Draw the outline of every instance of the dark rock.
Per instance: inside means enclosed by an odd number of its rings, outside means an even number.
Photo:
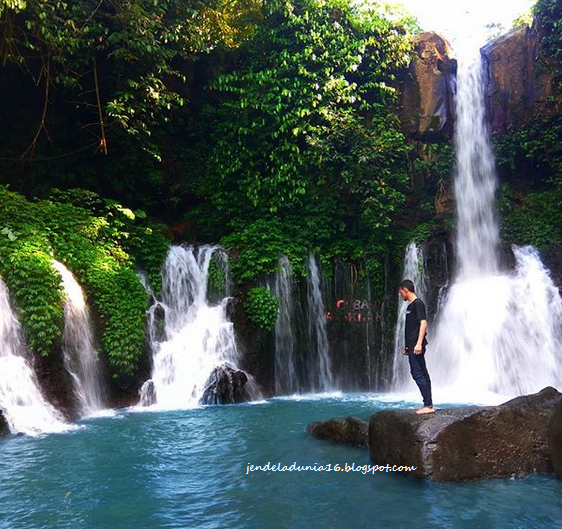
[[[319,439],[326,440],[336,444],[346,444],[365,448],[369,446],[369,426],[367,422],[351,416],[344,419],[331,419],[327,421],[314,422],[308,425],[307,430],[308,434]]]
[[[545,104],[547,100],[552,94],[552,74],[545,69],[537,68],[537,58],[540,53],[541,31],[536,25],[532,27],[522,25],[491,41],[481,49],[486,66],[488,79],[486,90],[488,114],[492,133],[501,133],[512,127],[519,127],[531,119]]]
[[[555,285],[560,289],[562,289],[562,245],[558,244],[551,244],[550,246],[541,252],[541,258],[543,262],[548,269],[551,277]]]
[[[506,402],[500,405],[502,406],[524,408],[555,408],[562,400],[562,393],[558,392],[554,387],[546,387],[538,393],[517,397]]]
[[[552,388],[546,388],[537,394],[512,400],[500,406],[486,407],[464,407],[439,410],[433,415],[420,416],[411,411],[385,411],[374,414],[371,418],[369,428],[370,453],[373,460],[383,464],[412,465],[417,467],[414,475],[442,482],[472,480],[499,477],[522,476],[535,472],[551,473],[552,467],[549,450],[549,426],[555,405],[562,400],[562,395]]]
[[[8,424],[4,416],[0,410],[0,435],[6,435],[10,433],[10,429]]]
[[[243,305],[240,301],[240,298],[235,298],[232,308],[231,317],[233,322],[239,348],[240,348],[242,360],[239,367],[244,370],[249,371],[254,375],[259,385],[267,396],[272,396],[275,392],[274,369],[275,336],[273,332],[257,328],[248,319],[243,309]]]
[[[225,363],[214,368],[206,383],[201,402],[203,404],[211,405],[218,404],[230,404],[243,402],[249,400],[250,396],[246,386],[249,379],[247,374],[228,363]]]
[[[157,402],[156,393],[156,389],[153,380],[149,379],[142,386],[139,393],[139,401],[141,406],[151,406]]]
[[[80,416],[80,411],[73,387],[72,378],[64,364],[61,347],[56,348],[54,347],[49,356],[40,356],[38,355],[33,358],[33,368],[36,374],[41,390],[47,401],[63,414],[66,420],[71,421],[77,420]]]
[[[562,478],[562,401],[556,407],[552,416],[549,429],[549,450],[554,472],[560,478]]]
[[[425,141],[441,140],[452,137],[454,116],[454,104],[453,99],[456,83],[456,60],[452,57],[452,53],[449,43],[441,36],[433,32],[424,32],[415,37],[414,46],[415,52],[409,67],[408,75],[404,83],[402,91],[402,120],[405,133],[413,138]]]

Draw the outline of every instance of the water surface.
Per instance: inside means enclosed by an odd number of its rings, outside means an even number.
[[[223,529],[400,528],[562,528],[562,480],[535,475],[521,480],[505,479],[466,484],[434,484],[391,473],[374,474],[322,472],[245,472],[248,464],[362,464],[369,464],[368,451],[332,445],[306,436],[306,425],[312,421],[351,414],[366,419],[377,409],[409,405],[404,402],[383,402],[374,395],[361,394],[327,397],[273,399],[263,403],[210,407],[168,412],[119,412],[113,416],[86,420],[74,431],[37,437],[13,436],[0,440],[0,529],[39,528],[66,529],[140,529],[179,528]]]

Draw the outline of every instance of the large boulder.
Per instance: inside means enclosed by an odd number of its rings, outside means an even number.
[[[202,398],[200,403],[208,405],[240,403],[252,399],[248,388],[246,386],[250,380],[247,373],[226,362],[213,369],[206,383]]]
[[[487,71],[487,80],[486,93],[488,114],[492,133],[501,133],[512,127],[518,127],[525,124],[541,109],[552,94],[552,77],[548,71],[538,67],[537,61],[540,51],[541,32],[537,26],[530,27],[524,24],[491,41],[481,49]]]
[[[562,401],[562,395],[553,388],[547,388],[537,394],[512,400],[500,406],[480,407],[472,406],[439,410],[433,415],[420,416],[411,411],[384,411],[374,414],[371,418],[369,428],[370,453],[373,460],[381,464],[413,465],[417,467],[415,475],[441,482],[473,480],[498,477],[523,476],[534,472],[551,473],[553,469],[549,449],[549,427],[555,406]]]
[[[502,407],[532,408],[539,408],[554,409],[562,400],[562,394],[553,387],[547,387],[537,393],[528,395],[520,396],[501,404]]]
[[[415,37],[414,44],[414,53],[409,67],[408,74],[404,82],[402,92],[402,115],[403,129],[408,136],[419,140],[428,141],[441,140],[452,137],[454,121],[454,95],[456,83],[456,68],[457,64],[447,40],[435,32],[423,32]]]
[[[554,471],[558,477],[562,478],[562,402],[560,402],[555,409],[551,419],[549,433],[549,445],[550,455]]]
[[[308,434],[319,439],[326,440],[336,444],[344,444],[366,448],[369,444],[369,426],[367,422],[351,416],[344,419],[338,419],[336,418],[325,421],[314,422],[308,425],[307,430]]]

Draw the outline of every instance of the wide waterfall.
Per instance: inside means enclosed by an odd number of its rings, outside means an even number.
[[[498,254],[499,235],[498,224],[494,214],[494,196],[497,185],[494,160],[485,118],[482,62],[479,54],[474,60],[460,62],[458,74],[456,149],[457,163],[455,178],[455,190],[458,218],[456,247],[457,251],[457,268],[454,281],[444,301],[435,329],[430,329],[427,359],[437,401],[454,400],[491,402],[510,396],[538,391],[547,385],[562,387],[562,337],[561,332],[562,306],[558,292],[535,250],[531,248],[514,248],[516,264],[514,272],[502,272]]]
[[[327,332],[326,312],[322,293],[321,274],[315,255],[311,253],[307,261],[307,285],[308,351],[308,361],[307,365],[309,388],[314,391],[328,391],[334,389],[335,384],[330,355],[330,349]]]
[[[215,304],[211,304],[208,299],[209,270],[212,257],[222,251],[216,246],[199,246],[170,246],[162,271],[163,282],[161,306],[165,315],[164,339],[154,345],[152,379],[146,383],[141,392],[141,403],[147,405],[156,402],[159,407],[170,409],[184,408],[198,405],[204,394],[208,380],[217,380],[218,370],[224,369],[225,377],[232,379],[232,374],[241,360],[235,337],[233,326],[227,315],[228,297],[224,297]],[[248,374],[247,390],[256,391],[251,378]],[[225,288],[229,288],[229,281],[227,277]]]
[[[62,431],[68,428],[62,417],[45,399],[41,393],[38,383],[27,356],[27,352],[23,337],[22,330],[15,313],[11,308],[8,289],[2,280],[0,280],[0,408],[8,423],[11,431],[35,435],[40,433]]]
[[[407,357],[402,354],[405,346],[405,323],[407,303],[397,294],[398,301],[396,326],[394,336],[394,358],[392,376],[392,389],[399,391],[408,388],[415,388],[414,384],[409,374],[409,365]],[[424,269],[424,260],[422,251],[415,242],[410,242],[407,246],[405,251],[403,268],[402,279],[410,279],[414,284],[417,294],[422,300],[426,300],[426,281]]]
[[[295,308],[298,302],[298,296],[292,274],[290,262],[286,256],[282,256],[279,261],[279,268],[270,287],[279,300],[279,312],[275,327],[275,353],[274,378],[276,394],[290,394],[301,391],[298,375],[297,356],[297,346],[298,340],[297,336]]]
[[[72,378],[74,391],[80,407],[80,411],[83,416],[89,415],[103,408],[105,395],[102,386],[99,365],[98,356],[94,346],[94,337],[90,315],[83,290],[71,272],[64,264],[54,260],[52,265],[60,273],[65,294],[64,313],[63,356],[65,366]]]

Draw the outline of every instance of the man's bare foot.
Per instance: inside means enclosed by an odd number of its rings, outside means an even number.
[[[434,407],[423,407],[416,410],[416,414],[430,414],[435,413],[435,411]]]

